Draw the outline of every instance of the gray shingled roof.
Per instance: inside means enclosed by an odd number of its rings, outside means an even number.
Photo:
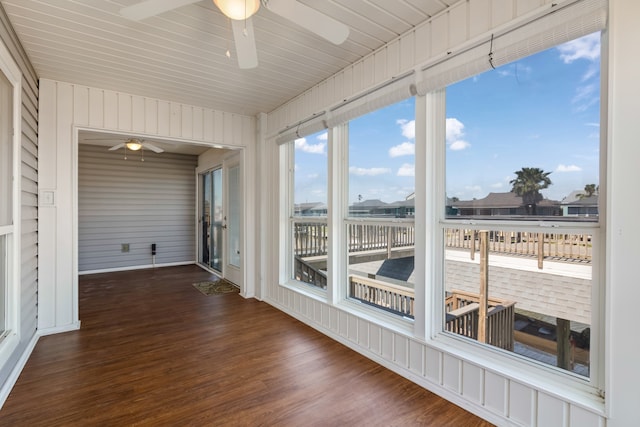
[[[497,208],[518,207],[523,205],[522,197],[518,196],[512,192],[496,193],[492,192],[482,199],[470,200],[466,200],[455,202],[451,202],[451,206],[455,208]],[[547,199],[543,199],[536,205],[541,206],[551,206],[558,205],[559,202]]]

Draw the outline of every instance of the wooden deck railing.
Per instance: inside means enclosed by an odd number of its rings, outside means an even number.
[[[538,266],[542,269],[542,263],[545,258],[571,261],[592,262],[592,236],[588,234],[543,233],[520,231],[490,230],[489,235],[489,253],[499,254],[538,257]],[[411,223],[395,224],[347,222],[348,249],[350,253],[384,249],[411,248],[415,243],[415,226]],[[326,219],[309,221],[293,221],[295,255],[303,257],[327,255],[328,234]],[[445,233],[445,248],[469,250],[472,260],[479,247],[478,230],[464,228],[446,228]]]
[[[399,315],[410,318],[414,318],[414,289],[393,284],[353,274],[349,276],[349,297],[353,298],[365,303],[370,304]]]
[[[479,295],[462,291],[454,290],[445,300],[445,314],[446,330],[461,335],[474,339],[478,339],[479,313]],[[514,349],[515,302],[494,298],[488,298],[489,308],[487,314],[487,344],[511,351]]]
[[[388,225],[357,223],[347,223],[348,246],[350,252],[355,252],[379,249],[385,249],[389,250],[394,248],[409,247],[415,245],[415,228],[413,224],[401,225]]]
[[[489,235],[489,252],[510,255],[525,255],[539,258],[539,260],[546,257],[587,262],[592,260],[592,236],[588,234],[569,234],[490,230]],[[447,248],[469,249],[471,253],[479,250],[478,230],[459,228],[446,228],[445,233],[445,244]]]
[[[327,278],[326,273],[320,270],[315,268],[306,262],[300,257],[296,256],[294,260],[294,276],[296,280],[307,283],[325,290],[327,286]]]

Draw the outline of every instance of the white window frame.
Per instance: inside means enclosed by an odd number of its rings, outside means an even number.
[[[434,205],[435,213],[427,224],[428,250],[433,250],[433,256],[427,258],[428,265],[426,275],[432,285],[427,296],[427,306],[431,310],[426,319],[426,330],[430,344],[490,369],[526,383],[538,385],[541,389],[564,396],[571,395],[576,401],[600,410],[604,402],[604,358],[605,252],[606,184],[607,132],[607,73],[606,30],[602,30],[600,117],[600,201],[598,222],[583,223],[567,222],[478,220],[446,219],[445,212],[446,145],[444,136],[446,131],[446,89],[433,90],[425,95],[427,132],[427,150],[432,154],[428,155],[426,168],[435,171],[434,177],[427,179],[427,200]],[[523,229],[564,230],[568,232],[590,232],[594,237],[593,257],[591,308],[592,312],[590,344],[590,374],[588,378],[477,342],[473,342],[466,338],[444,331],[444,228],[459,228],[510,229],[518,227]]]
[[[0,233],[6,237],[6,262],[7,272],[5,293],[6,311],[6,320],[4,337],[0,342],[0,367],[5,365],[17,347],[20,341],[20,284],[21,244],[20,240],[21,232],[21,98],[22,90],[21,85],[22,75],[19,68],[4,44],[0,43],[0,70],[13,86],[13,100],[12,177],[12,225],[0,226]]]

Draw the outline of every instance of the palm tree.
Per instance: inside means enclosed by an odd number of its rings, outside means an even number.
[[[521,197],[529,215],[536,215],[536,204],[544,198],[540,193],[540,190],[548,188],[552,183],[549,176],[551,172],[546,172],[539,168],[534,168],[524,167],[519,171],[514,172],[517,177],[509,183],[513,186],[511,191]]]
[[[582,199],[587,198],[592,196],[597,193],[598,187],[594,184],[586,184],[584,188],[584,193],[581,193],[577,195],[579,199]]]

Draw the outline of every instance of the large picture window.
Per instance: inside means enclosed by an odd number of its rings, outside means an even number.
[[[597,324],[599,279],[596,274],[601,246],[604,242],[599,222],[602,206],[600,202],[600,36],[598,32],[508,64],[449,86],[446,90],[446,185],[445,220],[441,222],[444,258],[444,330],[517,354],[521,357],[589,378],[594,344],[594,328]]]
[[[415,286],[414,269],[415,231],[414,224],[415,204],[415,102],[413,97],[400,102],[364,115],[349,122],[348,159],[348,215],[346,220],[348,271],[348,297],[352,299],[407,318],[414,318],[414,292]]]
[[[326,130],[305,137],[296,139],[293,143],[293,191],[294,199],[293,214],[291,218],[292,233],[293,263],[293,279],[300,281],[319,289],[326,289],[327,283],[328,232],[327,225],[327,171],[328,167],[327,154],[327,146],[328,134]]]

